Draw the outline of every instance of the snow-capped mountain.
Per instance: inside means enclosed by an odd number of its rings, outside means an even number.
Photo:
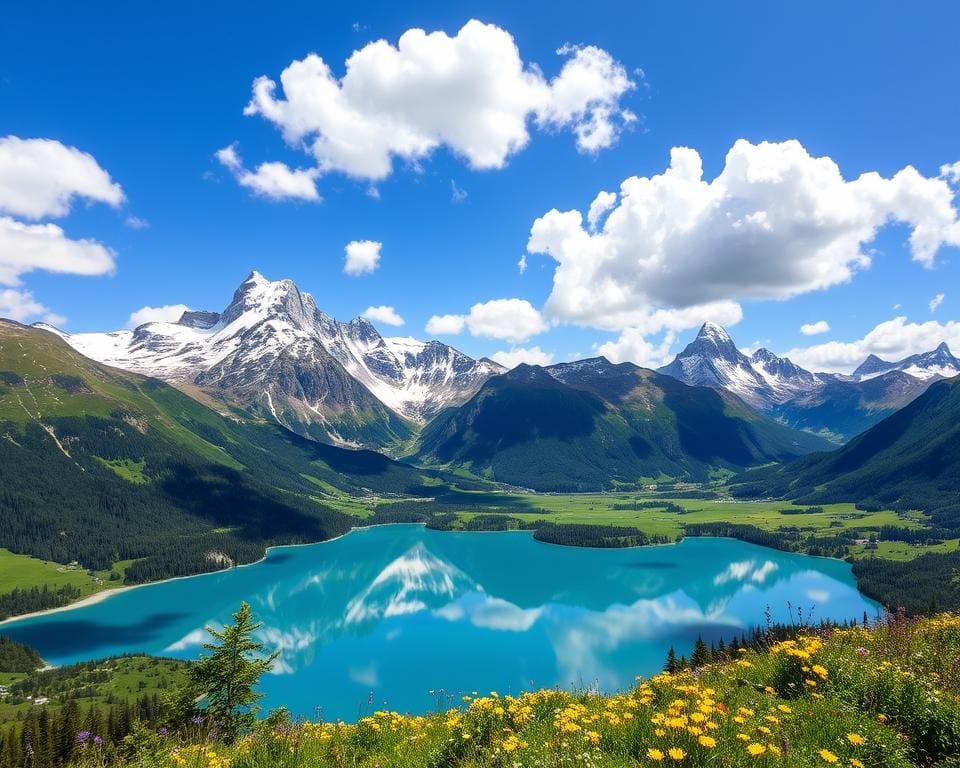
[[[197,388],[225,402],[242,406],[310,436],[337,442],[381,448],[408,437],[414,424],[423,423],[442,409],[468,400],[486,380],[504,369],[487,359],[476,361],[444,343],[384,337],[363,317],[343,323],[320,311],[311,295],[300,291],[291,280],[270,281],[255,271],[237,289],[229,306],[222,313],[188,311],[175,323],[151,322],[130,330],[102,333],[68,334],[50,327],[81,353],[100,362],[156,377],[187,388]]]
[[[836,440],[846,440],[864,430],[921,394],[935,379],[960,373],[960,364],[943,344],[933,352],[913,356],[899,363],[887,363],[874,356],[869,357],[851,377],[809,371],[761,347],[749,357],[739,350],[723,327],[707,322],[695,338],[670,364],[658,370],[691,385],[721,389],[734,393],[751,406],[792,426],[826,435]]]
[[[925,353],[912,355],[897,362],[888,362],[872,354],[853,372],[852,376],[860,381],[894,370],[902,371],[913,377],[922,379],[949,378],[960,374],[960,360],[953,355],[946,343],[941,343],[935,350]]]
[[[738,349],[725,329],[709,321],[703,325],[695,339],[669,364],[658,370],[693,386],[704,386],[731,391],[749,404],[761,410],[768,410],[770,406],[785,402],[797,394],[821,386],[817,376],[797,366],[787,359],[778,357],[764,348],[759,350],[750,358]]]

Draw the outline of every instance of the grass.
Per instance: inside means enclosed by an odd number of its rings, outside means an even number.
[[[0,549],[0,593],[9,592],[16,588],[27,589],[36,586],[41,588],[45,585],[55,588],[69,585],[79,588],[83,597],[113,586],[107,581],[109,573],[93,573],[79,567],[73,567],[13,553],[6,549]]]
[[[36,685],[33,695],[49,697],[51,701],[47,706],[52,714],[59,711],[61,698],[75,698],[85,712],[90,705],[106,708],[113,703],[132,701],[141,696],[155,694],[185,684],[187,664],[183,661],[142,656],[125,656],[59,669],[51,672],[39,671],[28,675],[20,674],[2,676],[19,680],[30,678]],[[20,720],[34,705],[30,702],[8,696],[0,700],[0,726]]]
[[[121,764],[152,768],[338,768],[342,766],[376,766],[380,768],[506,768],[578,766],[604,768],[671,765],[679,768],[769,766],[884,768],[960,765],[960,678],[951,672],[960,647],[960,616],[943,615],[913,622],[894,616],[881,626],[833,631],[801,629],[797,639],[769,643],[761,650],[734,654],[735,658],[690,672],[658,675],[616,695],[597,695],[588,691],[539,690],[513,697],[494,694],[465,696],[451,708],[439,698],[436,712],[421,717],[379,710],[353,724],[322,722],[291,723],[273,716],[233,744],[222,744],[198,731],[131,744]],[[100,755],[92,749],[81,764],[90,766]]]
[[[111,470],[120,477],[129,482],[140,485],[149,483],[149,479],[144,473],[146,462],[144,459],[137,461],[130,459],[107,460],[100,457],[96,457],[98,461]]]
[[[582,523],[600,525],[633,526],[647,534],[674,537],[682,533],[684,524],[726,522],[752,525],[767,531],[774,531],[787,527],[795,527],[814,535],[832,536],[843,530],[855,529],[875,532],[886,525],[914,528],[922,527],[925,521],[921,513],[899,514],[893,511],[866,512],[858,510],[850,503],[822,505],[823,512],[808,514],[783,514],[780,510],[795,507],[788,502],[780,500],[760,501],[710,500],[688,498],[662,500],[683,507],[684,514],[658,509],[615,509],[616,505],[651,502],[663,498],[652,492],[577,494],[500,494],[500,503],[495,495],[486,494],[485,503],[475,509],[465,504],[457,516],[464,520],[495,510],[526,521],[548,519],[554,523]],[[898,549],[882,547],[874,553],[879,557],[890,551],[892,559],[912,558],[925,551],[942,551],[943,547],[902,545]],[[852,547],[850,553],[855,556],[869,554],[862,546]],[[342,511],[351,512],[347,507],[340,507]]]

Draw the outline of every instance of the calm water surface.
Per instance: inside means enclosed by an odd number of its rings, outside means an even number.
[[[3,625],[3,633],[37,647],[48,662],[62,664],[133,651],[193,659],[199,653],[205,626],[222,624],[244,599],[264,624],[260,638],[281,657],[262,685],[268,707],[284,705],[297,715],[352,718],[382,706],[408,711],[432,710],[441,689],[457,703],[462,692],[497,690],[501,694],[545,686],[596,686],[607,692],[629,686],[637,675],[658,672],[670,645],[687,654],[699,634],[707,640],[729,638],[762,621],[768,605],[776,620],[789,621],[788,603],[814,612],[817,618],[847,619],[876,613],[876,605],[858,593],[848,563],[780,552],[733,540],[693,538],[676,545],[630,549],[586,549],[540,544],[528,533],[455,533],[430,531],[414,524],[361,529],[335,541],[303,547],[273,549],[263,562],[246,567],[129,590],[97,604]]]

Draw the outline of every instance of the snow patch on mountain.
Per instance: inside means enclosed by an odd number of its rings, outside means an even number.
[[[314,361],[321,368],[332,359],[390,410],[416,422],[424,422],[445,407],[467,401],[489,377],[501,373],[504,368],[488,360],[476,361],[451,347],[435,341],[425,342],[410,338],[385,338],[363,317],[341,323],[318,309],[312,295],[300,291],[291,280],[271,281],[254,271],[235,292],[232,302],[222,313],[190,311],[175,323],[148,323],[130,331],[70,334],[46,325],[82,354],[103,363],[180,384],[210,384],[230,380],[231,386],[250,385],[261,380],[268,408],[279,422],[279,404],[272,399],[269,387],[277,359],[287,355],[299,363]],[[322,416],[317,403],[305,402],[304,406]]]

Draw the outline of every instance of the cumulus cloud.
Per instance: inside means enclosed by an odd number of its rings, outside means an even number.
[[[512,298],[510,299],[497,299],[481,303],[474,304],[467,315],[436,315],[430,318],[426,326],[427,332],[433,334],[457,334],[466,329],[474,336],[505,340],[517,344],[547,330],[549,325],[538,310],[527,300]]]
[[[320,172],[316,169],[293,169],[281,162],[266,162],[259,165],[252,171],[244,167],[235,144],[219,149],[215,154],[216,159],[231,172],[239,184],[249,189],[258,195],[273,200],[283,200],[296,199],[317,202],[321,199],[316,187],[316,179]]]
[[[670,349],[676,338],[675,333],[667,333],[659,343],[655,343],[647,339],[643,331],[636,328],[628,328],[623,331],[617,339],[600,344],[595,347],[597,354],[602,355],[613,363],[631,362],[637,365],[650,368],[657,368],[668,363],[670,359]]]
[[[901,316],[878,324],[862,338],[851,342],[834,341],[803,348],[796,348],[787,352],[786,356],[808,370],[844,373],[851,373],[869,354],[874,354],[885,360],[896,361],[913,354],[931,351],[944,341],[953,351],[960,350],[960,322],[950,321],[943,323],[932,320],[921,323],[909,322],[906,317]]]
[[[812,323],[808,323],[801,325],[800,330],[801,334],[809,336],[822,334],[830,331],[830,326],[828,322],[824,320],[820,320]]]
[[[507,368],[511,369],[521,364],[537,365],[542,366],[550,365],[554,359],[553,353],[544,352],[539,346],[535,346],[524,348],[515,346],[508,350],[495,352],[490,356],[494,361]]]
[[[550,211],[534,221],[526,250],[549,255],[557,262],[552,291],[543,311],[553,319],[613,330],[643,326],[659,310],[691,309],[715,302],[733,303],[746,299],[782,299],[844,283],[871,264],[867,247],[885,224],[896,221],[907,225],[912,259],[925,266],[933,265],[937,251],[944,245],[960,245],[960,225],[952,191],[944,177],[928,178],[909,166],[887,179],[872,171],[848,182],[830,157],[812,157],[798,141],[753,144],[739,139],[728,152],[723,170],[714,180],[704,180],[701,159],[694,149],[679,147],[672,149],[670,166],[660,175],[627,178],[620,186],[618,197],[600,227],[600,211],[609,208],[606,196],[593,201],[595,232],[579,211]]]
[[[97,162],[94,157],[78,149],[50,139],[24,139],[14,136],[0,137],[0,211],[30,219],[65,216],[76,198],[105,203],[117,207],[125,200],[123,190]]]
[[[594,199],[589,208],[587,218],[590,229],[595,230],[602,217],[613,208],[617,201],[617,197],[616,193],[605,191],[601,191]]]
[[[99,275],[114,272],[115,255],[112,250],[93,240],[73,240],[68,238],[61,227],[51,223],[39,224],[28,224],[8,217],[0,216],[0,285],[19,286],[21,275],[34,270],[81,275]]]
[[[345,259],[343,271],[348,275],[357,276],[374,272],[378,268],[381,255],[382,243],[377,241],[367,240],[352,241],[345,246]]]
[[[399,314],[394,307],[385,305],[368,307],[361,315],[372,322],[384,324],[392,326],[401,326],[405,324],[405,320]]]
[[[428,321],[425,327],[426,332],[432,335],[456,335],[462,332],[467,324],[464,315],[448,314],[446,315],[434,315]]]
[[[945,293],[938,293],[931,299],[928,306],[931,313],[935,313],[937,309],[941,306],[945,298]]]
[[[156,322],[165,323],[175,323],[180,319],[184,312],[190,311],[189,307],[183,304],[174,304],[155,307],[145,306],[131,313],[128,319],[127,328],[135,328],[146,323]]]
[[[113,272],[116,258],[112,250],[96,241],[88,239],[74,240],[69,238],[62,228],[52,223],[30,223],[22,221],[65,216],[78,198],[118,207],[124,200],[124,193],[92,156],[78,149],[50,139],[24,139],[14,136],[0,137],[0,286],[18,287],[24,274],[37,270],[66,274],[97,275]],[[13,319],[40,318],[62,320],[37,301],[27,291],[4,291],[4,302],[0,310]]]
[[[292,62],[280,73],[280,84],[265,75],[256,79],[245,115],[258,115],[277,126],[287,142],[310,153],[320,173],[336,172],[371,181],[383,180],[391,173],[395,158],[415,164],[443,146],[479,169],[497,169],[528,143],[531,120],[541,129],[573,131],[579,151],[594,152],[614,144],[623,127],[636,119],[619,101],[634,85],[624,67],[605,51],[593,46],[563,46],[557,53],[565,59],[559,75],[548,81],[537,65],[524,62],[511,34],[500,27],[471,20],[452,37],[441,31],[407,30],[395,45],[381,38],[357,50],[346,60],[344,76],[338,77],[328,63],[316,53]]]
[[[0,290],[0,317],[14,320],[20,322],[30,322],[38,320],[54,325],[60,325],[65,322],[65,318],[51,311],[41,303],[35,300],[32,294],[28,291],[23,291],[10,288]]]

